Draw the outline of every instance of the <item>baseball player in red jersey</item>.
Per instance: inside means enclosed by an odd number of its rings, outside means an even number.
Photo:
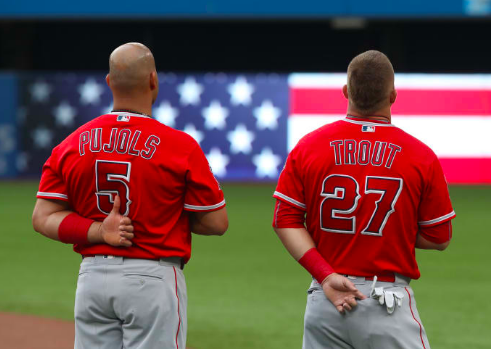
[[[199,145],[189,135],[166,126],[151,118],[152,105],[158,95],[158,82],[153,55],[143,44],[132,43],[119,46],[110,56],[110,71],[106,80],[113,93],[114,109],[110,114],[100,116],[79,128],[55,148],[44,166],[32,222],[35,230],[50,238],[74,245],[74,250],[83,256],[77,287],[75,305],[75,348],[185,348],[187,324],[186,319],[186,287],[182,268],[189,259],[191,251],[191,232],[206,235],[223,235],[228,227],[224,196]]]
[[[348,114],[345,119],[324,126],[305,136],[290,153],[279,179],[274,196],[277,200],[274,215],[274,229],[291,255],[312,274],[313,281],[310,287],[305,315],[303,348],[369,349],[430,348],[426,335],[417,311],[413,291],[409,285],[410,279],[418,279],[420,275],[415,257],[415,248],[443,250],[449,243],[451,236],[451,220],[455,217],[444,176],[439,161],[433,151],[423,143],[391,124],[391,107],[397,96],[394,86],[394,72],[388,57],[377,51],[367,51],[354,58],[348,68],[348,80],[342,91],[349,102]]]

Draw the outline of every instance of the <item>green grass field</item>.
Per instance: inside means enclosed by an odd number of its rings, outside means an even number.
[[[301,348],[303,316],[309,277],[288,255],[271,229],[273,202],[271,185],[224,185],[231,227],[224,237],[193,237],[193,258],[185,269],[189,297],[188,316],[189,322],[188,345],[198,349],[245,348],[287,349]],[[422,278],[413,282],[419,311],[424,323],[433,349],[482,349],[491,347],[491,304],[487,299],[491,293],[491,187],[451,187],[451,194],[458,217],[454,222],[454,238],[450,247],[444,252],[417,251]],[[51,241],[34,232],[31,226],[31,216],[37,184],[30,182],[0,182],[0,311],[18,312],[72,320],[77,271],[81,258],[72,251],[70,246]]]

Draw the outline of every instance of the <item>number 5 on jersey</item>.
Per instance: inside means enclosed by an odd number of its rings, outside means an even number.
[[[358,182],[352,176],[334,174],[325,178],[322,187],[321,196],[325,197],[321,203],[320,208],[320,225],[322,230],[333,233],[338,233],[355,234],[357,226],[355,212],[358,206],[359,200],[363,197],[360,193]],[[367,198],[371,194],[380,194],[379,199],[375,201],[373,213],[366,227],[362,230],[361,234],[368,235],[381,236],[384,228],[390,216],[395,210],[395,206],[403,187],[403,181],[401,178],[366,176],[364,193]],[[369,204],[369,200],[363,204],[365,205]]]
[[[96,180],[96,185],[97,207],[103,213],[107,215],[111,212],[114,202],[114,198],[117,193],[120,197],[121,203],[120,213],[126,217],[129,213],[129,208],[132,202],[130,199],[130,188],[129,186],[131,170],[131,162],[124,162],[100,160],[96,160],[95,170]]]

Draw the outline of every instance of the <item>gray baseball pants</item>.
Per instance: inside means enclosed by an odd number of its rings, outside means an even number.
[[[379,282],[375,285],[389,291],[396,291],[404,294],[401,307],[396,306],[395,310],[392,314],[388,314],[385,304],[381,306],[376,299],[370,298],[359,301],[357,307],[343,315],[339,313],[329,300],[325,296],[321,286],[314,280],[309,288],[304,323],[303,349],[430,349],[427,337],[416,307],[413,291],[409,285],[409,279],[397,275],[394,283]],[[372,281],[367,280],[363,277],[350,277],[358,289],[368,297],[370,296]]]
[[[108,256],[85,257],[80,267],[75,303],[75,349],[184,349],[186,342],[187,320],[186,314],[187,300],[186,285],[179,258],[168,258],[158,261]]]

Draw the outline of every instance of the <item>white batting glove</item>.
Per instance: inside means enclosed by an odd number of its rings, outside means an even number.
[[[384,291],[383,287],[378,287],[373,289],[370,296],[373,298],[378,300],[381,306],[382,305],[386,302],[385,301]]]
[[[402,306],[402,299],[404,298],[404,294],[400,292],[394,292],[394,296],[396,301],[397,306],[400,307]]]
[[[370,294],[371,298],[377,299],[380,305],[386,305],[386,307],[388,314],[392,314],[395,310],[396,305],[401,308],[402,304],[402,300],[404,296],[403,293],[384,290],[384,287],[375,287],[376,282],[377,278],[375,277],[372,285],[372,289]]]

